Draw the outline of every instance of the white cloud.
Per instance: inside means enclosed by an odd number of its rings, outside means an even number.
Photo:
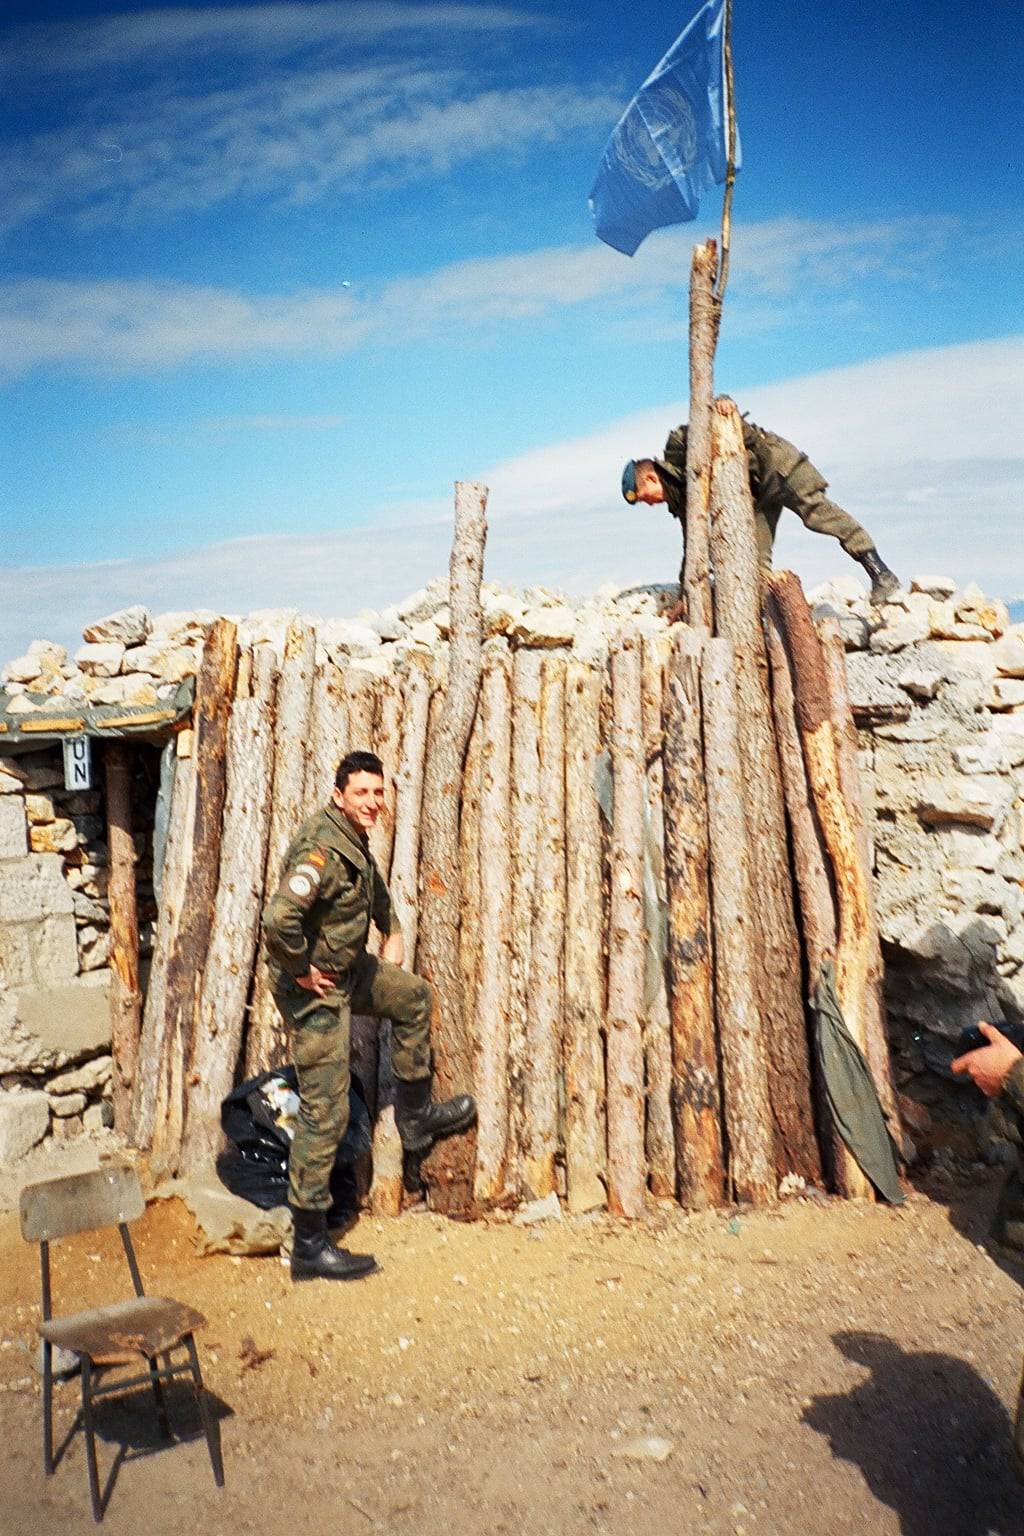
[[[832,480],[833,495],[871,528],[886,559],[905,577],[924,570],[943,572],[1008,597],[1024,592],[1024,557],[1019,532],[1024,516],[1024,456],[1016,457],[1018,403],[1024,392],[1024,336],[908,353],[752,390],[739,402],[754,418],[794,439]],[[451,516],[442,497],[416,508],[423,521],[399,526],[408,509],[381,509],[380,526],[341,533],[237,540],[183,553],[172,559],[0,571],[6,602],[0,625],[0,656],[17,655],[34,636],[74,642],[82,624],[116,607],[142,600],[156,609],[204,606],[240,612],[276,605],[335,615],[392,602],[447,567]],[[677,527],[662,508],[626,508],[617,491],[621,463],[636,452],[658,450],[669,428],[685,416],[685,402],[673,402],[491,467],[478,476],[490,485],[487,575],[501,581],[555,585],[581,595],[608,579],[626,585],[674,578],[681,548]],[[809,534],[787,513],[776,553],[777,564],[792,564],[810,585],[830,575],[856,571],[833,540]]]
[[[44,91],[60,90],[60,126],[9,135],[0,152],[0,226],[10,232],[31,221],[67,219],[82,227],[168,219],[229,204],[281,206],[357,196],[368,189],[443,175],[459,163],[490,153],[506,158],[534,144],[614,120],[620,102],[603,91],[556,83],[519,88],[498,84],[487,69],[487,43],[517,29],[548,32],[551,23],[507,7],[328,4],[163,10],[17,29],[8,51],[8,97],[32,96],[37,68]],[[452,55],[451,43],[460,37],[474,42]]]
[[[238,360],[269,355],[340,354],[366,343],[389,345],[442,329],[474,329],[497,322],[517,322],[603,300],[602,325],[635,314],[635,307],[679,289],[693,234],[666,231],[653,235],[630,262],[598,241],[455,263],[422,275],[396,279],[375,289],[338,288],[263,295],[165,281],[14,279],[0,285],[0,357],[11,375],[44,365],[113,372],[180,366],[196,359]],[[792,220],[742,226],[735,233],[728,325],[783,324],[792,303],[804,311],[855,287],[869,263],[896,277],[916,251],[913,281],[922,282],[940,249],[956,232],[952,222],[928,219],[848,226]]]
[[[272,58],[296,53],[321,51],[333,44],[360,45],[379,43],[394,35],[421,37],[443,32],[468,34],[548,29],[544,21],[508,6],[470,4],[377,4],[370,0],[318,0],[315,4],[285,3],[195,8],[170,6],[141,12],[110,14],[58,23],[42,22],[8,28],[5,44],[6,72],[15,80],[29,71],[63,76],[162,64],[169,56],[202,57],[214,53]]]

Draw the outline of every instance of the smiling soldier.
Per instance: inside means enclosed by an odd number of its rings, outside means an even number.
[[[289,1161],[289,1200],[294,1226],[292,1278],[353,1279],[374,1271],[375,1259],[332,1246],[327,1233],[327,1212],[331,1202],[329,1183],[336,1152],[347,1128],[350,1078],[350,1020],[353,1012],[391,1019],[396,1122],[404,1150],[423,1154],[437,1138],[467,1129],[475,1119],[475,1100],[465,1094],[439,1104],[431,1103],[430,985],[402,967],[404,942],[385,883],[370,852],[367,838],[382,811],[384,800],[383,766],[376,754],[356,750],[341,760],[329,804],[304,822],[287,850],[281,882],[264,915],[264,931],[275,1002],[290,1031],[292,1053],[298,1076],[300,1106]],[[384,939],[380,958],[369,954],[366,945],[371,919]]]

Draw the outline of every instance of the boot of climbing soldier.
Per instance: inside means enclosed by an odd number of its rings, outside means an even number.
[[[880,557],[876,549],[872,547],[863,554],[855,557],[862,565],[869,576],[872,584],[869,600],[872,605],[879,606],[890,600],[900,589],[899,579]]]
[[[293,1240],[290,1271],[293,1281],[317,1278],[340,1280],[358,1279],[374,1272],[378,1267],[373,1256],[368,1254],[354,1254],[343,1248],[337,1248],[329,1240],[327,1226],[327,1213],[322,1210],[312,1210],[290,1205],[293,1222]]]
[[[439,1138],[467,1130],[476,1118],[476,1105],[472,1095],[462,1094],[438,1103],[431,1103],[431,1078],[413,1081],[395,1080],[395,1116],[401,1142],[404,1150],[411,1153],[423,1153]]]

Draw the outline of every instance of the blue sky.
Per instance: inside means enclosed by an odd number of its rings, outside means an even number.
[[[490,573],[580,590],[604,580],[670,580],[678,566],[677,534],[663,511],[628,512],[616,493],[621,459],[655,449],[686,410],[686,289],[691,245],[718,227],[719,197],[708,197],[698,223],[653,235],[630,260],[593,238],[586,198],[608,131],[696,5],[568,4],[291,3],[109,6],[18,0],[5,8],[0,63],[0,570],[7,594],[0,653],[11,656],[37,635],[69,640],[82,622],[123,601],[242,610],[282,604],[330,614],[396,599],[445,566],[452,481],[480,477],[491,486]],[[734,49],[744,168],[737,183],[732,267],[716,384],[810,453],[900,572],[945,570],[1011,597],[1024,591],[1021,389],[1024,384],[1021,27],[1015,0],[972,13],[941,0],[849,6],[735,0]],[[811,580],[850,568],[837,545],[788,529],[778,552]]]

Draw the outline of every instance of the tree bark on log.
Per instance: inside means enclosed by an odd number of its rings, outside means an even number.
[[[418,933],[418,876],[424,771],[432,681],[425,660],[415,655],[410,658],[405,680],[400,751],[396,779],[395,826],[389,887],[395,911],[403,930],[408,966],[414,968]]]
[[[833,722],[824,653],[798,579],[790,572],[777,572],[770,580],[791,664],[797,716],[808,780],[831,865],[838,906],[838,933],[836,957],[837,995],[849,1033],[866,1055],[866,999],[870,961],[870,894],[855,831],[842,790],[836,732]],[[852,1197],[873,1198],[873,1188],[851,1157],[846,1157],[843,1178]]]
[[[272,727],[276,656],[264,647],[254,652],[249,695],[235,699],[228,728],[225,793],[219,874],[210,940],[198,1003],[181,1160],[181,1170],[191,1172],[213,1164],[223,1142],[220,1124],[220,1103],[233,1086],[243,1031],[246,1001],[257,946],[269,825],[272,778]]]
[[[374,674],[356,663],[349,666],[344,675],[344,690],[348,714],[348,751],[375,751],[374,744],[376,728],[376,699]]]
[[[720,1204],[724,1198],[725,1176],[721,1124],[721,1095],[714,1019],[707,809],[703,747],[700,668],[705,632],[681,627],[675,631],[667,678],[664,749],[665,854],[669,917],[668,953],[670,988],[669,998],[673,1073],[672,1105],[675,1137],[678,1200],[685,1208],[699,1210]]]
[[[278,685],[274,733],[274,771],[264,891],[272,894],[279,880],[285,853],[304,816],[306,807],[307,754],[314,677],[315,635],[311,627],[295,620],[287,629]],[[287,1034],[273,1001],[266,966],[261,957],[256,967],[246,1044],[245,1070],[247,1077],[279,1065],[287,1059]]]
[[[713,615],[710,576],[709,494],[711,485],[713,370],[717,333],[713,288],[717,265],[716,243],[712,240],[694,248],[691,265],[689,351],[689,395],[690,403],[686,456],[685,544],[682,597],[688,623],[711,630]]]
[[[767,639],[771,670],[773,708],[793,855],[793,863],[799,900],[808,979],[812,988],[825,958],[835,958],[837,939],[835,898],[829,861],[808,781],[796,715],[791,666],[774,595],[769,592],[766,603]],[[863,1195],[863,1176],[833,1126],[823,1085],[812,1072],[821,1138],[830,1185],[842,1196]]]
[[[775,1162],[780,1173],[792,1172],[815,1184],[821,1179],[821,1158],[814,1131],[808,1040],[779,763],[773,725],[762,614],[762,576],[758,560],[747,457],[739,414],[731,399],[717,400],[713,413],[714,457],[711,492],[711,542],[715,573],[716,632],[732,643],[735,662],[741,760],[757,768],[742,777],[752,877],[758,898],[754,907],[761,1017],[771,1025],[767,1032],[769,1087],[775,1131]]]
[[[865,1054],[880,1103],[894,1140],[899,1147],[904,1137],[892,1075],[884,997],[884,969],[874,896],[872,855],[859,766],[859,743],[849,698],[844,644],[836,622],[827,619],[820,627],[833,724],[836,733],[841,787],[855,833],[867,896],[868,922],[864,1026],[865,1032]]]
[[[614,793],[610,858],[610,904],[607,1030],[608,1205],[613,1214],[636,1218],[642,1214],[645,1188],[643,1061],[642,1029],[645,951],[644,935],[642,846],[644,786],[641,713],[641,654],[637,637],[625,631],[614,639],[611,650],[613,710],[611,747]]]
[[[338,764],[348,749],[348,713],[344,685],[344,673],[330,656],[322,656],[316,664],[311,698],[309,736],[311,746],[307,764],[304,803],[305,814],[312,814],[326,804],[330,796]]]
[[[642,645],[642,718],[645,777],[644,858],[645,874],[645,922],[648,932],[648,948],[645,958],[645,1012],[643,1032],[646,1093],[646,1121],[645,1138],[649,1188],[655,1197],[674,1198],[676,1182],[674,1132],[671,1104],[672,1072],[671,1038],[667,994],[667,957],[659,961],[651,951],[667,945],[667,906],[664,852],[663,765],[663,702],[665,659],[663,638],[645,635]]]
[[[393,906],[405,939],[406,967],[414,970],[417,935],[417,883],[424,765],[432,683],[424,657],[411,655],[403,687],[399,754],[395,774],[394,834],[389,885]],[[401,1212],[403,1192],[403,1156],[394,1116],[394,1086],[390,1060],[391,1025],[382,1020],[379,1035],[378,1111],[373,1134],[373,1177],[370,1206],[377,1216],[397,1216]]]
[[[771,1106],[768,1093],[766,1050],[757,983],[757,940],[754,921],[750,855],[742,789],[743,768],[738,735],[734,656],[729,641],[714,638],[704,646],[701,673],[713,917],[715,994],[722,1065],[729,1182],[735,1199],[761,1206],[774,1200],[775,1192]]]
[[[225,768],[228,730],[237,666],[236,625],[225,618],[216,621],[207,635],[197,679],[193,718],[196,793],[192,851],[180,919],[167,969],[164,1026],[150,1154],[151,1167],[173,1175],[180,1160],[187,1094],[191,1079],[196,1016],[212,924],[220,860],[220,846],[226,783]]]
[[[114,1127],[123,1134],[129,1127],[133,1087],[137,1070],[142,1004],[139,971],[139,946],[136,880],[131,801],[131,749],[126,743],[108,739],[104,744],[104,759],[108,844],[108,895],[110,919],[110,1000]]]
[[[479,916],[480,945],[479,980],[476,1009],[478,1042],[476,1081],[478,1121],[474,1194],[479,1205],[493,1205],[505,1199],[509,1122],[508,1065],[509,1011],[509,895],[511,864],[511,664],[507,646],[501,640],[486,647],[480,706],[482,779],[480,797],[479,844],[480,899]]]
[[[542,659],[537,649],[520,649],[514,654],[512,711],[511,912],[509,1006],[510,1019],[509,1052],[510,1136],[506,1177],[509,1188],[516,1193],[522,1188],[526,1136],[525,1101],[528,1066],[525,1025],[529,1014],[537,850],[539,835],[540,712]]]
[[[145,998],[130,1123],[130,1144],[145,1150],[152,1140],[165,1027],[168,969],[183,911],[192,852],[196,797],[196,761],[190,746],[189,756],[177,755],[163,862],[163,870],[151,968]],[[190,732],[178,736],[176,746],[180,747],[183,737]]]
[[[606,1132],[604,1074],[604,997],[603,856],[601,823],[596,781],[597,763],[601,752],[600,704],[604,678],[594,667],[572,660],[567,665],[565,708],[566,766],[566,807],[565,1010],[564,1071],[565,1085],[565,1155],[568,1210],[576,1215],[603,1206],[606,1201]]]
[[[529,1066],[526,1081],[526,1130],[523,1177],[530,1198],[541,1199],[556,1189],[555,1166],[558,1144],[558,1124],[564,983],[563,959],[565,918],[565,660],[549,656],[543,661],[541,693],[538,835],[534,897],[533,936],[526,1030],[526,1050]]]
[[[480,824],[481,812],[480,807],[483,771],[482,760],[482,710],[478,703],[465,756],[459,826],[459,860],[461,891],[459,935],[459,952],[463,991],[463,1007],[466,1018],[476,1018],[481,946],[480,889],[481,881]]]
[[[377,686],[375,743],[373,749],[384,764],[385,800],[383,811],[370,837],[371,850],[383,877],[388,881],[393,852],[397,790],[397,776],[400,753],[401,727],[403,704],[401,687],[397,679],[391,675],[380,678]]]
[[[432,1033],[436,1093],[443,1098],[472,1088],[474,1047],[472,1022],[464,1012],[458,946],[461,891],[459,865],[459,805],[464,760],[477,703],[482,662],[483,621],[480,594],[486,532],[486,488],[473,482],[456,482],[455,526],[450,565],[450,638],[448,688],[435,739],[425,766],[422,826],[419,970],[433,985]],[[473,1210],[474,1134],[439,1142],[423,1166],[432,1208],[451,1215],[470,1215]]]

